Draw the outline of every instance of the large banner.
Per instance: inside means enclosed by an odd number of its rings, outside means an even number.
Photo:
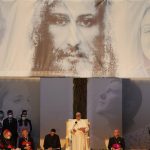
[[[118,76],[116,77],[149,77],[150,54],[149,52],[150,48],[150,2],[149,0],[1,0],[0,3],[0,76],[62,76],[85,77]]]
[[[97,150],[102,149],[106,149],[108,145],[108,141],[109,137],[113,136],[113,130],[116,128],[123,132],[121,135],[125,138],[126,149],[130,149],[143,150],[149,149],[150,145],[150,118],[148,114],[150,113],[149,105],[150,103],[149,99],[150,95],[149,88],[150,90],[150,81],[142,79],[129,79],[107,78],[94,78],[88,79],[88,83],[87,90],[88,88],[87,97],[87,117],[90,121],[90,133],[91,149]]]
[[[88,80],[88,88],[87,86],[88,91],[87,96],[87,116],[90,122],[90,133],[91,149],[95,150],[106,149],[108,145],[108,141],[111,136],[112,136],[113,132],[113,130],[117,128],[121,131],[122,131],[122,81],[121,79],[113,78],[94,78]]]

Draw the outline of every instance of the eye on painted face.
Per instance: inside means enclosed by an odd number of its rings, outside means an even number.
[[[122,102],[121,103],[122,93],[122,84],[121,80],[117,79],[110,79],[110,80],[105,89],[99,94],[98,93],[97,102],[97,106],[96,111],[99,113],[112,113],[110,114],[116,113],[114,114],[118,113],[119,110]]]
[[[66,70],[74,65],[79,64],[82,66],[82,62],[85,69],[85,63],[89,64],[93,63],[94,57],[94,52],[96,49],[94,42],[95,38],[99,35],[99,28],[97,22],[96,15],[95,1],[93,0],[87,0],[89,1],[81,0],[76,1],[72,0],[59,0],[52,6],[54,7],[50,7],[49,22],[49,31],[51,34],[53,38],[54,49],[54,53],[56,54],[58,62],[60,61],[60,65],[66,64],[67,68],[64,66],[61,67]],[[72,65],[69,67],[70,63]]]
[[[146,12],[143,18],[141,25],[141,43],[143,52],[146,58],[150,60],[150,7]]]

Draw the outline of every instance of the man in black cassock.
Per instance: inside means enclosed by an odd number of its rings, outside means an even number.
[[[111,150],[125,150],[125,142],[123,138],[121,136],[120,138],[120,133],[118,129],[115,129],[114,132],[114,136],[109,139],[108,149]]]
[[[44,143],[44,149],[47,150],[45,149],[58,150],[56,149],[61,150],[60,138],[59,137],[56,133],[56,130],[55,129],[51,129],[50,133],[45,136]]]
[[[12,110],[8,110],[7,112],[7,116],[8,116],[5,120],[4,118],[2,131],[5,131],[3,130],[7,129],[12,133],[12,137],[15,143],[15,147],[17,144],[17,139],[18,135],[17,130],[17,121],[14,117],[13,119],[13,111]]]

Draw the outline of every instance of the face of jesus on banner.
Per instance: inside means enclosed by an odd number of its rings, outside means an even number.
[[[87,71],[93,72],[93,68],[98,64],[99,68],[102,63],[97,60],[97,56],[101,61],[101,55],[103,55],[103,51],[100,51],[102,48],[101,40],[102,42],[104,38],[103,35],[103,23],[102,19],[104,14],[104,7],[103,5],[104,1],[102,0],[96,3],[95,0],[80,0],[76,1],[72,0],[55,0],[49,4],[47,0],[47,8],[45,3],[44,12],[47,12],[45,23],[48,24],[47,30],[48,34],[48,37],[51,37],[52,44],[47,48],[51,47],[52,55],[55,56],[50,59],[54,61],[52,63],[53,68],[57,68],[57,70],[61,70],[75,73],[80,74],[80,72]],[[37,50],[41,47],[39,42],[37,46]],[[39,30],[40,32],[43,30],[39,28]],[[35,63],[39,63],[36,60]],[[46,30],[45,32],[44,36],[46,34]],[[101,13],[98,11],[101,10]],[[49,61],[45,61],[45,63]],[[101,26],[100,24],[101,21]],[[42,27],[42,22],[41,25]],[[100,46],[101,43],[101,48]]]

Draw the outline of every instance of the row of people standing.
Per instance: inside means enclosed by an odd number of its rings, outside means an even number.
[[[12,138],[14,142],[14,146],[17,147],[18,145],[18,139],[22,137],[22,131],[25,130],[28,132],[29,136],[31,135],[32,127],[31,119],[30,121],[27,117],[27,110],[23,110],[21,114],[21,118],[17,120],[17,119],[13,117],[13,112],[12,110],[8,110],[7,112],[7,116],[4,120],[4,112],[2,111],[0,111],[0,135],[3,136],[5,130],[6,131],[10,131],[11,135],[11,139]]]

